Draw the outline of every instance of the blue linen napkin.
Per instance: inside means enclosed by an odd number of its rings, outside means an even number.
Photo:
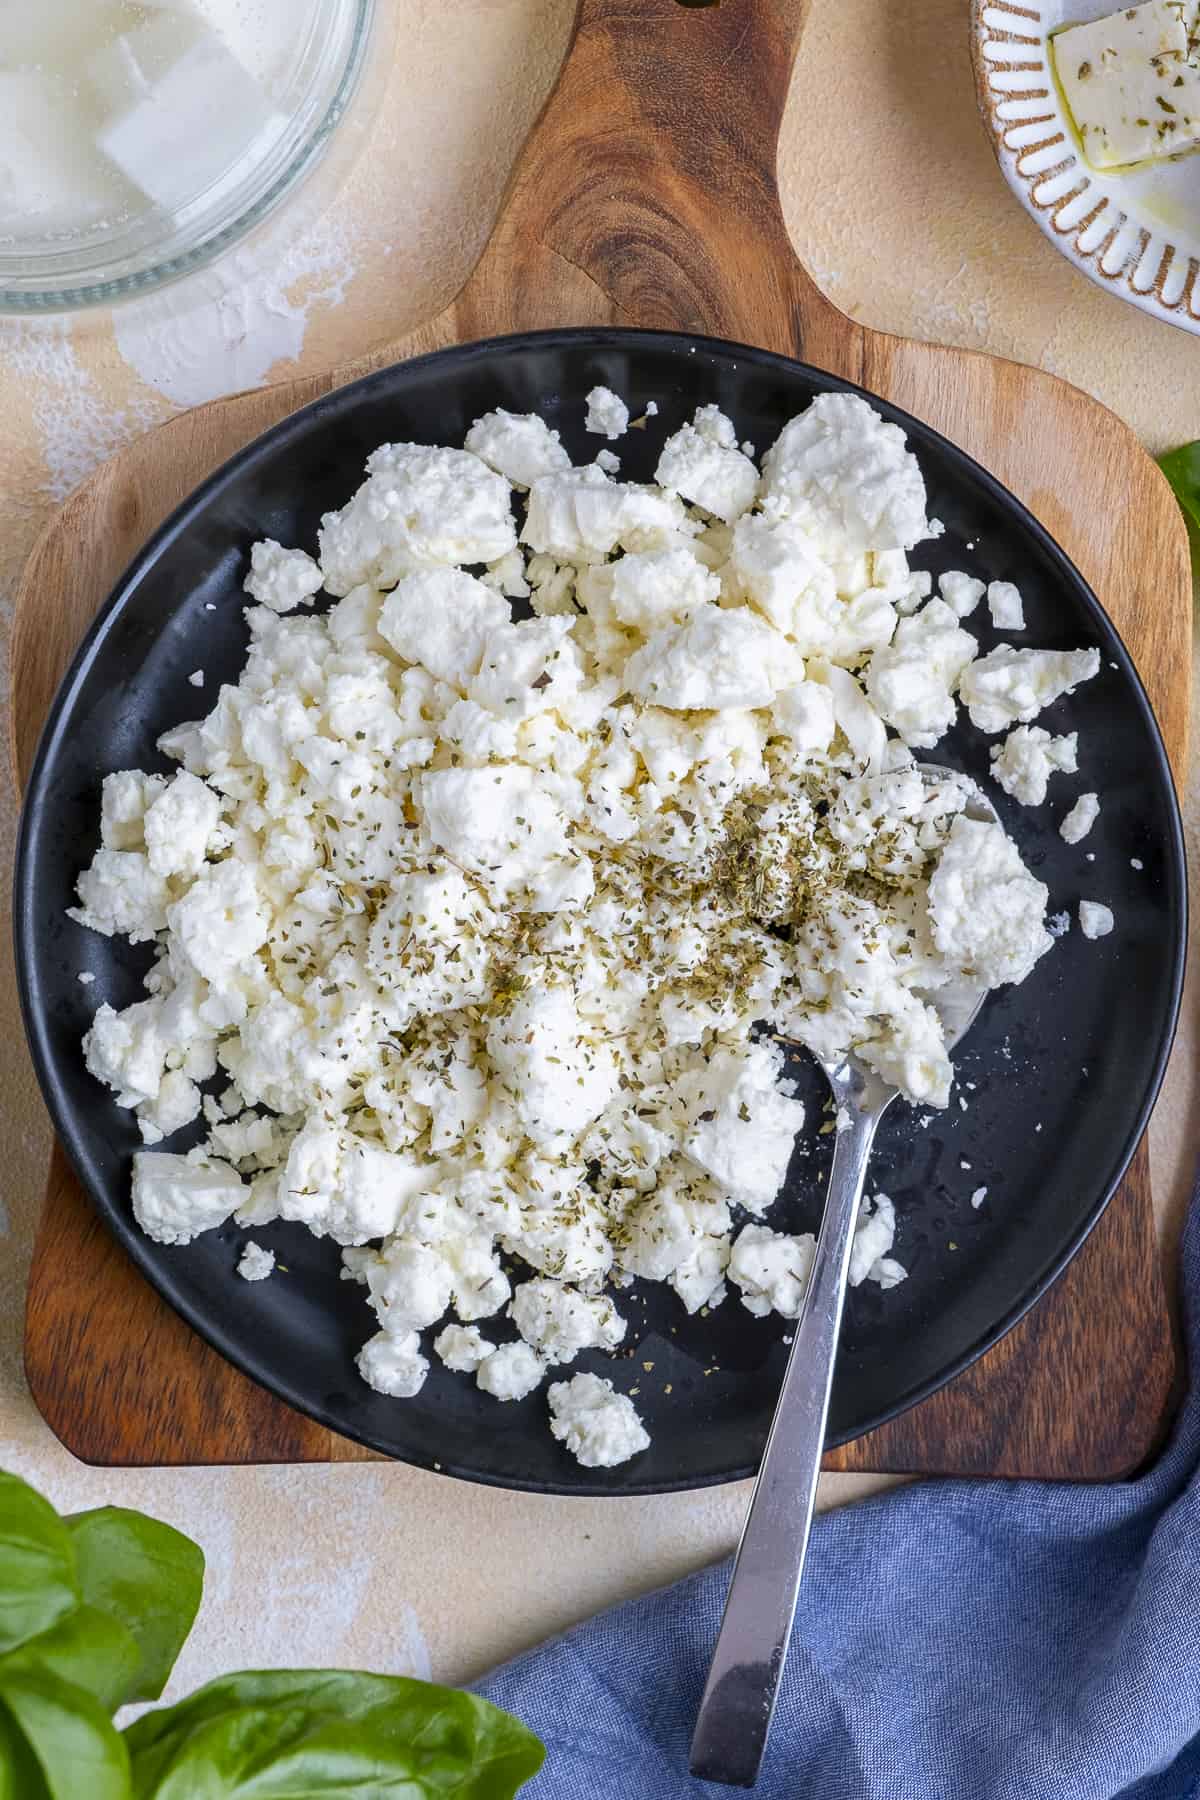
[[[771,1740],[755,1795],[762,1800],[1187,1800],[1200,1800],[1200,1394],[1194,1381],[1166,1451],[1148,1475],[1110,1486],[950,1481],[926,1482],[822,1517],[816,1522]],[[545,1769],[521,1794],[532,1800],[694,1800],[738,1791],[689,1777],[690,1739],[731,1567],[727,1562],[596,1618],[489,1675],[477,1690],[523,1719],[548,1745]],[[1194,1200],[1181,1249],[1184,1320],[1192,1373],[1200,1367],[1200,1204]]]

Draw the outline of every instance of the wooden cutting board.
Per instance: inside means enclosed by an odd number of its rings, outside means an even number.
[[[687,330],[753,343],[824,366],[885,396],[962,444],[1026,502],[1080,566],[1123,634],[1151,695],[1177,777],[1185,767],[1191,619],[1190,573],[1184,530],[1168,487],[1125,425],[1086,395],[1041,372],[981,355],[908,342],[852,323],[824,298],[794,256],[782,220],[775,175],[778,131],[808,0],[582,0],[571,49],[556,88],[517,165],[496,228],[478,266],[449,308],[414,331],[331,373],[237,396],[175,419],[123,451],[74,493],[34,549],[19,596],[13,637],[14,761],[23,779],[53,690],[82,631],[138,547],[181,498],[237,448],[303,403],[388,363],[457,342],[539,327],[610,324]],[[897,1421],[827,1457],[828,1468],[1105,1478],[1132,1470],[1160,1440],[1171,1403],[1174,1363],[1143,1143],[1119,1192],[1071,1267],[1026,1319],[960,1379]],[[293,1412],[221,1361],[157,1297],[109,1237],[56,1149],[33,1261],[27,1307],[26,1366],[34,1398],[52,1429],[84,1461],[114,1465],[345,1460],[369,1454]]]

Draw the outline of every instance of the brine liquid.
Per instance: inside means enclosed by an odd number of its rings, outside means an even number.
[[[252,159],[268,155],[288,125],[289,91],[320,0],[0,0],[0,249],[98,237],[151,211],[182,218],[194,207],[210,205],[238,181]]]

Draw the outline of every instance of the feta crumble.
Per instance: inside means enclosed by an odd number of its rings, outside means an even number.
[[[753,1315],[799,1315],[814,1243],[766,1224],[807,1121],[767,1024],[826,1059],[853,1052],[917,1104],[946,1108],[954,1074],[930,995],[965,973],[993,987],[1022,980],[1050,946],[1045,893],[1000,827],[965,818],[966,779],[925,780],[912,759],[956,724],[960,696],[980,730],[1011,729],[993,768],[1015,798],[1040,804],[1051,768],[1075,768],[1075,736],[1052,738],[1027,720],[1100,666],[1097,653],[997,649],[985,658],[960,622],[978,607],[985,585],[961,570],[933,580],[907,558],[930,535],[922,473],[902,434],[856,395],[826,394],[785,427],[758,467],[722,411],[706,404],[662,445],[655,484],[622,483],[611,455],[578,469],[543,419],[497,410],[474,422],[462,450],[400,443],[375,451],[357,494],[323,520],[317,559],[266,540],[250,553],[247,664],[205,717],[164,734],[159,747],[182,766],[171,779],[125,769],[103,781],[99,849],[78,882],[78,922],[156,948],[144,998],[121,1011],[100,1004],[84,1042],[87,1065],[156,1144],[203,1115],[204,1142],[189,1154],[136,1153],[133,1212],[147,1234],[171,1245],[223,1224],[296,1220],[336,1244],[378,1327],[357,1358],[362,1379],[385,1396],[412,1397],[429,1373],[422,1333],[443,1363],[500,1401],[519,1399],[581,1355],[617,1351],[628,1327],[611,1294],[638,1278],[668,1282],[689,1314],[737,1299]],[[590,1372],[550,1386],[551,1431],[588,1467],[614,1467],[649,1443],[630,1399]],[[861,1209],[849,1278],[888,1287],[903,1279],[891,1199],[878,1193]],[[622,401],[595,389],[588,426],[616,437],[629,423]],[[237,1267],[247,1280],[269,1274],[272,1254],[249,1242]],[[479,1326],[508,1312],[518,1337],[501,1344]]]
[[[552,1434],[568,1447],[583,1467],[612,1467],[620,1464],[649,1447],[650,1439],[630,1398],[615,1391],[612,1382],[591,1374],[577,1374],[569,1381],[552,1385],[549,1390]]]
[[[1115,922],[1113,913],[1109,907],[1101,903],[1081,900],[1079,904],[1079,916],[1080,928],[1085,938],[1093,940],[1106,936],[1112,932]]]
[[[1022,596],[1014,584],[1004,581],[992,581],[987,587],[987,603],[992,622],[996,629],[1022,631],[1026,628]]]
[[[247,1192],[238,1174],[227,1165],[207,1160],[194,1162],[181,1155],[141,1152],[133,1155],[132,1203],[135,1219],[147,1236],[164,1245],[186,1244],[202,1233],[225,1223],[242,1203]]]
[[[481,1390],[502,1401],[521,1400],[539,1386],[545,1373],[546,1365],[532,1348],[522,1340],[500,1346],[482,1359],[476,1368],[476,1383]]]
[[[1057,771],[1073,773],[1078,769],[1076,732],[1056,738],[1038,726],[1017,726],[1006,736],[1003,745],[991,748],[992,775],[1005,791],[1025,806],[1037,806],[1045,802],[1050,776]]]
[[[962,571],[948,571],[939,577],[938,586],[940,596],[961,620],[974,612],[983,598],[986,590],[984,582]]]
[[[301,605],[310,605],[322,586],[322,571],[313,558],[302,550],[286,548],[274,540],[268,539],[255,544],[251,552],[251,566],[244,583],[245,590],[258,604],[266,606],[278,614],[286,613]],[[188,677],[196,686],[203,685],[193,677]]]
[[[1090,832],[1100,812],[1100,803],[1097,793],[1088,792],[1081,795],[1060,823],[1060,835],[1069,844],[1075,844],[1083,840]]]
[[[247,1281],[256,1282],[267,1278],[275,1271],[276,1259],[274,1252],[259,1245],[252,1240],[247,1240],[237,1266],[237,1274]]]
[[[395,1334],[385,1331],[379,1332],[366,1343],[356,1358],[357,1367],[365,1382],[380,1393],[393,1398],[413,1398],[423,1386],[429,1370],[429,1362],[420,1351],[417,1331]]]
[[[1093,649],[1070,652],[1015,648],[1002,644],[986,656],[968,665],[961,678],[959,692],[974,725],[983,732],[996,733],[1015,723],[1028,722],[1062,695],[1073,691],[1079,683],[1094,678],[1100,667],[1099,652]]]
[[[936,869],[929,882],[929,910],[935,945],[949,964],[987,987],[1023,981],[1053,942],[1043,923],[1049,890],[1024,868],[1017,851],[998,824],[957,817]]]
[[[451,1324],[446,1326],[434,1340],[434,1349],[448,1369],[464,1373],[474,1372],[484,1360],[495,1351],[496,1345],[484,1338],[478,1326],[466,1326]]]
[[[624,435],[629,425],[629,410],[625,403],[617,394],[607,387],[598,385],[592,388],[586,396],[586,407],[585,428],[587,432],[603,436],[611,441]]]

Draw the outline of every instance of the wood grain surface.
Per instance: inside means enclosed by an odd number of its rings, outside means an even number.
[[[1125,425],[1085,394],[1044,373],[990,357],[909,342],[856,325],[825,300],[795,257],[782,221],[774,171],[779,124],[806,9],[804,0],[750,0],[699,7],[672,0],[582,0],[575,35],[558,84],[514,171],[498,223],[475,272],[441,315],[330,374],[240,395],[176,418],[119,454],[72,495],[35,546],[18,597],[13,634],[13,753],[19,780],[26,776],[49,699],[83,629],[145,537],[200,480],[252,437],[323,392],[392,362],[456,342],[547,326],[617,324],[690,330],[753,343],[816,363],[862,384],[937,427],[976,456],[1030,507],[1078,563],[1120,629],[1150,693],[1178,779],[1185,767],[1191,620],[1190,570],[1183,526],[1167,485]],[[1174,1363],[1143,1143],[1121,1188],[1079,1255],[1037,1307],[974,1367],[900,1420],[827,1456],[826,1467],[1102,1479],[1134,1469],[1161,1439],[1171,1405]],[[84,1461],[121,1465],[348,1460],[369,1454],[286,1408],[211,1352],[158,1298],[109,1237],[56,1149],[33,1259],[26,1320],[26,1365],[33,1396],[52,1429]]]

